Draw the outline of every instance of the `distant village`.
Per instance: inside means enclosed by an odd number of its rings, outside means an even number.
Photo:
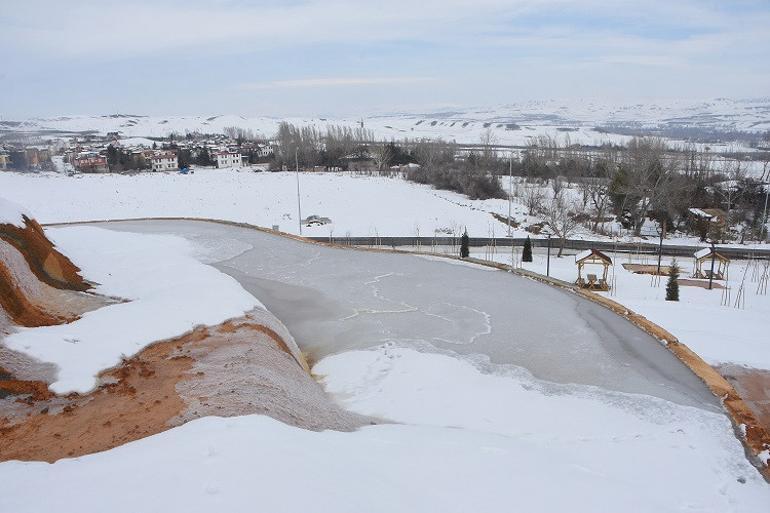
[[[158,172],[179,171],[185,174],[191,167],[242,168],[277,171],[298,168],[307,171],[337,171],[341,170],[402,172],[419,167],[414,149],[391,143],[370,143],[372,135],[365,131],[332,127],[325,133],[299,128],[283,123],[274,139],[256,136],[249,130],[233,127],[226,127],[221,134],[188,133],[184,135],[172,134],[165,137],[129,137],[115,131],[105,135],[87,134],[51,139],[24,137],[0,143],[0,170],[23,171],[54,171],[72,173],[114,173],[147,171]]]
[[[37,171],[64,171],[84,173],[94,173],[136,171],[185,171],[192,165],[207,166],[221,168],[241,167],[270,163],[275,153],[275,141],[243,141],[221,134],[202,136],[198,134],[189,134],[178,139],[173,136],[162,138],[121,137],[119,133],[113,132],[103,136],[91,135],[31,143],[17,142],[0,145],[0,170]]]

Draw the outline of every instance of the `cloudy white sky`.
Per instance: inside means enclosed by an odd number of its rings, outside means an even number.
[[[534,99],[595,98],[628,101],[662,98],[758,97],[770,95],[770,0],[381,0],[120,0],[0,0],[0,119],[79,113],[193,114],[198,113],[232,113],[248,115],[356,114],[400,110],[420,111],[453,106],[486,105]]]

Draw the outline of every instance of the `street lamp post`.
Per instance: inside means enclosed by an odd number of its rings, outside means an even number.
[[[299,149],[295,148],[295,166],[296,172],[297,190],[298,212],[299,235],[302,235],[302,224],[301,207],[300,184],[299,174],[298,157],[298,150]]]
[[[666,219],[664,218],[660,226],[660,236],[658,252],[657,271],[656,276],[660,276],[661,271],[661,267],[662,249],[664,236],[666,229]]]
[[[766,226],[768,221],[767,213],[768,207],[768,197],[770,194],[770,183],[763,184],[765,190],[766,196],[764,205],[763,216],[762,234],[763,234],[766,241],[768,239],[766,230]]]
[[[547,272],[546,274],[549,278],[550,274],[550,265],[551,243],[551,238],[552,234],[550,230],[547,226],[545,229],[540,232],[541,233],[547,235]]]
[[[512,236],[511,231],[511,214],[512,192],[512,152],[509,158],[509,182],[508,205],[508,215],[507,220],[508,228],[508,232],[507,234],[509,238]]]
[[[712,291],[715,260],[715,243],[712,239],[711,242],[711,248],[712,252],[711,265],[709,276],[709,285],[708,289]]]

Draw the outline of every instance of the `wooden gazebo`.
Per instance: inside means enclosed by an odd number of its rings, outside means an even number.
[[[611,258],[599,250],[593,249],[588,249],[577,254],[575,257],[576,264],[578,268],[578,276],[575,284],[582,288],[607,291],[610,287],[607,278],[609,268],[612,264]],[[600,279],[596,274],[587,274],[583,277],[583,268],[587,265],[600,265],[604,268]]]
[[[707,279],[711,277],[711,263],[713,258],[714,266],[713,279],[724,280],[728,271],[730,259],[709,247],[698,250],[694,254],[695,263],[694,268],[693,278]]]

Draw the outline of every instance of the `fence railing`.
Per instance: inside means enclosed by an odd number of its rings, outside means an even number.
[[[429,247],[434,246],[460,246],[460,237],[376,237],[372,236],[358,237],[308,237],[309,239],[321,242],[331,242],[356,246],[388,246],[392,247],[413,246]],[[604,251],[614,251],[653,254],[658,254],[658,244],[652,243],[637,243],[602,241],[591,241],[575,239],[567,239],[565,243],[565,249],[574,250],[596,249]],[[770,244],[765,248],[733,247],[717,246],[718,252],[730,258],[770,258]],[[523,246],[526,238],[510,238],[470,237],[469,242],[469,247],[481,247],[494,245],[498,247]],[[705,243],[701,245],[663,245],[663,255],[691,257],[696,250],[709,246]],[[547,239],[531,239],[533,247],[547,247]],[[552,249],[560,247],[561,239],[551,238]]]

